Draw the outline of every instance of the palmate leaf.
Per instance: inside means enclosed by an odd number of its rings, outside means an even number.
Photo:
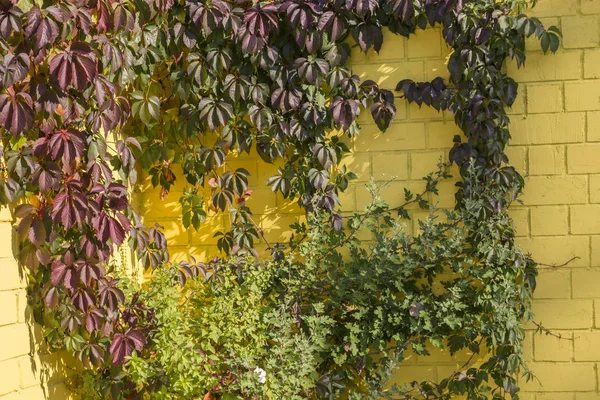
[[[56,21],[64,21],[66,18],[62,10],[57,6],[51,6],[42,10],[35,4],[34,6],[27,14],[27,22],[25,30],[26,38],[35,40],[35,48],[38,52],[40,50],[49,44],[53,44],[60,34],[60,30]]]
[[[73,42],[65,51],[54,56],[50,59],[49,64],[50,72],[52,77],[58,84],[61,89],[66,90],[70,85],[81,91],[89,84],[94,82],[98,73],[98,69],[96,57],[90,46],[88,44],[80,42]]]
[[[52,207],[52,216],[56,224],[61,224],[64,229],[69,229],[75,225],[81,226],[88,209],[88,203],[87,198],[83,192],[81,182],[75,177],[68,177],[61,189],[54,198],[54,203]]]
[[[24,53],[19,53],[16,55],[10,53],[5,55],[3,60],[0,64],[0,74],[2,87],[7,88],[15,83],[24,79],[29,74],[30,64],[30,59],[28,55]]]
[[[379,52],[382,46],[383,42],[383,34],[381,26],[369,23],[362,23],[356,28],[352,29],[352,33],[355,40],[358,44],[362,51],[366,53],[372,46],[376,52]]]
[[[357,101],[352,99],[345,99],[337,95],[333,100],[329,108],[329,111],[334,121],[346,131],[359,114],[359,109]]]
[[[157,96],[147,95],[141,92],[137,91],[131,94],[131,96],[134,100],[131,107],[133,115],[138,116],[145,125],[150,126],[154,121],[158,121],[160,117],[160,100]]]
[[[121,364],[125,361],[125,357],[131,356],[133,350],[140,351],[146,344],[146,337],[140,332],[129,328],[125,333],[119,333],[114,336],[109,349],[113,365],[117,365]]]
[[[329,34],[329,38],[331,42],[337,41],[344,33],[346,29],[346,23],[344,18],[342,14],[332,11],[327,11],[320,16],[318,26],[319,30],[325,31]]]
[[[233,106],[229,103],[221,101],[216,101],[210,98],[203,98],[198,105],[199,114],[201,119],[206,122],[211,130],[215,130],[219,127],[225,127],[227,123],[233,114]]]
[[[22,28],[22,24],[21,20],[22,12],[19,7],[13,6],[9,1],[10,7],[0,7],[0,34],[4,39],[8,39],[13,31],[20,32]]]
[[[33,102],[29,94],[24,92],[16,92],[13,87],[9,87],[6,94],[0,94],[0,124],[14,135],[17,135],[26,130],[30,129],[33,125],[34,116],[33,109]]]
[[[401,19],[402,21],[406,21],[413,17],[415,13],[415,9],[414,7],[413,0],[388,0],[384,3],[390,11],[397,17]]]

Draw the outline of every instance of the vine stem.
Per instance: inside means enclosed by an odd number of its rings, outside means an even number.
[[[581,258],[577,256],[575,256],[570,259],[562,264],[550,264],[540,263],[536,264],[539,266],[544,266],[554,268],[558,268],[566,266],[572,262]]]
[[[535,321],[531,321],[538,329],[538,331],[543,333],[546,335],[552,336],[558,338],[559,340],[563,340],[574,341],[580,337],[575,337],[571,338],[565,337],[560,334],[555,333],[550,330],[542,325],[542,324]]]

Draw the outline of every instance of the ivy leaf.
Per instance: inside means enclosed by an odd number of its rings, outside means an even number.
[[[119,365],[123,363],[126,357],[131,356],[133,350],[141,351],[141,350],[146,344],[146,340],[144,336],[141,332],[132,329],[128,329],[124,334],[120,333],[115,335],[109,348],[109,351],[111,355],[113,365]]]
[[[329,33],[329,38],[331,42],[336,42],[344,33],[346,29],[346,24],[342,15],[333,11],[327,11],[320,16],[318,26],[319,30],[325,31]]]
[[[287,198],[290,192],[291,186],[289,180],[282,175],[284,174],[279,174],[281,175],[276,175],[269,178],[267,182],[267,185],[271,186],[272,191],[275,192],[280,191],[283,195],[283,196]]]
[[[345,99],[340,96],[338,96],[333,99],[329,108],[330,113],[335,123],[342,127],[345,130],[349,130],[348,129],[359,113],[358,102],[352,99]]]
[[[0,34],[5,40],[8,39],[13,31],[20,32],[22,28],[21,18],[23,13],[19,7],[15,7],[11,5],[7,8],[3,7],[0,8]]]
[[[60,32],[57,24],[53,19],[48,16],[48,11],[53,10],[50,8],[46,8],[43,13],[38,6],[36,4],[27,14],[27,22],[25,30],[26,36],[27,39],[35,38],[35,47],[37,51],[49,44],[53,44],[58,37]]]
[[[26,78],[29,73],[30,65],[30,59],[28,55],[24,53],[19,53],[16,55],[9,53],[4,56],[4,60],[0,65],[0,73],[2,77],[2,86],[7,88],[17,82],[21,81]]]
[[[413,17],[415,13],[414,7],[413,0],[388,0],[387,5],[392,12],[395,16],[400,18],[402,21],[406,21]]]
[[[95,81],[98,71],[96,58],[91,48],[88,44],[80,42],[74,42],[64,51],[52,57],[49,62],[49,67],[51,75],[58,84],[61,89],[65,90],[71,85],[80,91],[84,90],[87,85]]]
[[[0,94],[0,124],[14,135],[17,135],[26,130],[30,129],[33,125],[34,114],[33,111],[33,102],[29,94],[25,92],[16,92],[13,87],[9,87],[6,94]]]
[[[325,189],[329,181],[329,172],[326,170],[318,170],[315,168],[311,168],[308,173],[308,177],[309,181],[314,188],[319,189]]]
[[[117,310],[119,305],[120,304],[124,303],[125,299],[124,293],[117,287],[119,280],[108,277],[104,277],[98,281],[98,291],[100,303],[102,305],[108,307],[109,310]]]
[[[156,96],[148,96],[138,91],[131,94],[131,97],[136,100],[132,104],[132,110],[133,114],[139,117],[146,126],[152,125],[153,121],[158,121],[160,118],[160,99]]]
[[[381,27],[376,25],[367,23],[363,23],[357,28],[353,29],[352,33],[356,41],[363,52],[367,53],[372,46],[376,52],[379,52],[382,46],[383,42],[383,33]]]
[[[209,98],[204,98],[199,102],[198,107],[200,118],[206,122],[211,130],[214,130],[219,127],[224,127],[232,116],[233,114],[233,107],[231,104],[224,102],[219,102]]]

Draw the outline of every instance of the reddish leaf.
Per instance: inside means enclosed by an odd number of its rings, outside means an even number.
[[[47,233],[45,225],[41,219],[35,218],[32,223],[29,229],[28,236],[29,240],[37,247],[41,246],[46,241]]]
[[[115,335],[109,349],[109,351],[112,357],[112,362],[115,366],[123,363],[126,357],[130,356],[134,349],[140,351],[146,344],[146,340],[144,336],[141,332],[129,329],[124,335],[120,333]]]
[[[27,14],[27,23],[25,31],[27,39],[35,38],[35,46],[38,51],[48,44],[52,44],[58,37],[60,32],[57,24],[51,17],[50,19],[45,11],[44,14],[36,4]]]
[[[55,287],[51,287],[46,294],[45,299],[45,303],[47,307],[52,309],[57,307],[59,298],[58,291],[59,290]]]
[[[33,125],[34,116],[32,107],[33,103],[30,95],[24,92],[16,93],[12,87],[7,88],[7,94],[0,94],[0,124],[14,135],[16,135],[26,130],[30,129]]]
[[[86,85],[95,81],[98,71],[96,57],[89,45],[81,42],[75,42],[63,52],[56,55],[50,59],[49,66],[51,75],[58,84],[60,88],[64,90],[71,85],[81,91],[85,89]]]

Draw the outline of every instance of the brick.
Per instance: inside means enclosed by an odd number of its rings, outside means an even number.
[[[570,80],[582,78],[582,68],[581,51],[561,51],[552,55],[545,55],[541,53],[532,53],[527,55],[527,60],[524,66],[519,69],[514,61],[507,62],[507,74],[519,82],[545,82],[557,80]]]
[[[276,212],[282,214],[303,214],[306,212],[302,209],[301,209],[297,203],[297,199],[293,200],[289,199],[285,199],[280,193],[275,194],[276,200],[276,210],[271,209],[271,212]],[[351,190],[349,185],[347,192]]]
[[[25,324],[15,324],[2,327],[0,327],[0,338],[2,338],[3,343],[8,343],[11,345],[6,345],[0,346],[0,361],[18,357],[30,353],[30,334],[28,326]]]
[[[0,222],[0,238],[4,244],[3,246],[0,246],[0,258],[14,258],[15,254],[17,254],[16,247],[16,240],[15,230],[10,223],[6,222]],[[10,242],[13,245],[9,245]]]
[[[574,270],[572,275],[573,285],[573,297],[578,298],[600,298],[600,285],[598,284],[600,281],[600,269],[592,269],[590,270]]]
[[[339,193],[338,197],[339,197],[340,204],[342,211],[352,211],[356,210],[355,199],[355,195],[356,185],[349,185],[347,189],[343,192]],[[279,196],[278,199],[279,202]]]
[[[17,262],[14,258],[0,258],[0,291],[22,288],[25,286],[25,281],[21,279],[22,272],[20,267]]]
[[[258,221],[255,220],[262,229],[267,240],[272,244],[276,242],[283,243],[287,242],[291,236],[292,232],[289,226],[299,220],[302,221],[306,219],[293,216],[280,216],[272,214],[270,215],[262,215]]]
[[[19,371],[18,364],[16,360],[9,360],[7,361],[0,362],[0,376],[2,377],[0,380],[0,396],[4,395],[10,392],[15,391],[19,389]]]
[[[373,172],[373,176],[378,180],[382,180],[389,179],[393,177],[397,179],[404,180],[408,179],[408,154],[404,153],[379,153],[373,155],[373,160],[372,164]]]
[[[587,180],[585,176],[531,176],[526,179],[524,194],[522,199],[526,205],[548,205],[579,204],[587,202]]]
[[[181,193],[171,192],[163,199],[160,198],[160,192],[154,190],[143,194],[143,202],[144,218],[158,219],[168,217],[178,216],[182,214],[181,205],[178,199],[181,197]]]
[[[444,58],[440,58],[436,59],[426,60],[425,66],[426,80],[431,81],[437,77],[442,77],[447,81],[449,77],[449,72]]]
[[[557,175],[565,173],[565,150],[564,146],[533,146],[529,148],[529,171],[530,175]]]
[[[537,334],[534,338],[535,343],[534,348],[534,361],[571,361],[573,351],[572,348],[572,341],[567,339],[572,339],[573,335],[571,331],[553,331],[553,334],[561,336],[563,338],[557,338],[556,336],[544,334]]]
[[[14,222],[14,219],[10,208],[6,206],[2,207],[0,207],[0,222]]]
[[[527,147],[523,146],[508,146],[505,151],[508,158],[510,164],[516,168],[519,172],[524,173],[527,171]]]
[[[600,14],[600,3],[596,0],[581,0],[581,12],[584,14]]]
[[[457,190],[456,185],[456,180],[445,180],[438,183],[439,196],[432,196],[432,201],[437,204],[437,207],[441,208],[450,209],[454,208],[456,202],[455,198],[455,194]]]
[[[571,272],[567,269],[540,269],[537,279],[537,285],[534,294],[534,299],[567,299],[571,297]]]
[[[573,174],[600,173],[600,159],[598,156],[600,149],[600,144],[594,144],[589,143],[582,145],[569,145],[567,148],[567,159],[568,173]]]
[[[592,300],[537,300],[533,302],[532,309],[535,316],[535,320],[547,329],[580,329],[592,327],[593,311]]]
[[[571,206],[571,233],[576,234],[596,234],[600,233],[600,205],[583,205],[579,206]]]
[[[600,141],[600,112],[593,111],[587,113],[587,133],[586,140],[589,142],[596,142]]]
[[[253,189],[252,195],[245,201],[254,214],[264,214],[278,212],[277,208],[276,195],[270,188],[266,187],[260,187]],[[214,220],[216,221],[210,225],[215,227],[224,222],[222,221]]]
[[[531,231],[532,235],[537,236],[564,235],[568,234],[568,215],[569,211],[567,206],[549,206],[545,207],[531,207]]]
[[[366,152],[389,151],[425,149],[426,145],[425,136],[425,123],[399,123],[397,124],[392,124],[390,128],[384,133],[380,132],[375,125],[370,125],[364,126],[360,134],[356,136],[355,147]]]
[[[428,148],[435,149],[450,149],[453,144],[453,139],[455,135],[461,135],[462,133],[458,127],[452,122],[439,122],[429,122],[427,125],[427,134]]]
[[[366,65],[364,64],[352,66],[353,73],[359,76],[363,80],[370,79],[375,81],[384,89],[394,90],[398,82],[403,79],[411,79],[415,81],[423,81],[425,77],[424,70],[424,65],[423,61],[413,61],[409,62],[398,62],[380,63],[373,65]]]
[[[513,220],[513,225],[516,236],[528,236],[530,232],[529,225],[529,209],[525,208],[520,208],[510,207],[509,214]]]
[[[600,236],[591,236],[591,267],[600,267]]]
[[[0,292],[0,303],[2,306],[0,314],[0,326],[12,324],[18,322],[17,296],[17,292],[12,291],[8,292]]]
[[[590,175],[589,177],[590,181],[589,186],[590,184],[590,202],[593,203],[600,203],[600,175]]]
[[[587,80],[583,82],[565,82],[565,109],[568,111],[583,111],[600,110],[600,96],[598,95],[600,92],[600,80]]]
[[[576,332],[575,334],[576,338],[574,342],[574,361],[600,361],[600,332],[596,331],[597,332]]]
[[[539,364],[531,363],[528,365],[537,378],[529,382],[522,382],[521,389],[524,391],[542,391],[546,392],[559,391],[586,391],[595,390],[596,380],[595,372],[593,363],[582,363],[574,364],[570,363],[552,364]]]
[[[19,382],[21,388],[26,388],[40,384],[42,380],[40,371],[42,364],[42,360],[36,355],[33,359],[30,356],[26,356],[18,358]],[[43,367],[48,367],[47,363],[44,363]]]
[[[600,41],[599,34],[598,16],[573,16],[562,18],[562,30],[563,36],[562,41],[562,45],[565,49],[597,47]]]
[[[535,144],[548,144],[571,143],[581,142],[584,140],[585,128],[585,113],[557,113],[555,114],[535,114],[517,119],[513,119],[511,124],[512,130],[512,139],[511,143],[514,145]]]
[[[417,153],[410,153],[410,179],[418,180],[437,170],[437,164],[441,161],[443,161],[445,153],[440,151],[433,151],[435,152]]]
[[[584,60],[583,64],[584,70],[584,78],[589,79],[593,79],[600,78],[600,49],[591,49],[584,51]]]
[[[551,265],[556,264],[561,264],[577,256],[580,259],[576,259],[569,263],[568,267],[587,267],[589,264],[589,252],[590,254],[589,242],[586,237],[566,236],[541,236],[543,237],[523,238],[518,238],[517,243],[526,251],[530,252],[535,260],[542,263]]]
[[[562,83],[555,83],[551,84],[531,84],[527,86],[527,109],[529,113],[543,113],[560,112],[563,108],[563,102]]]
[[[578,400],[600,400],[600,393],[592,392],[588,392],[590,393],[576,393],[575,395],[575,399]],[[584,1],[586,0],[582,0]]]
[[[437,111],[435,108],[424,105],[420,106],[415,103],[408,104],[408,118],[411,120],[438,120],[442,119],[443,115],[442,111]]]
[[[578,4],[578,0],[541,0],[537,2],[535,7],[528,11],[528,15],[540,17],[562,16],[573,15],[577,15]]]
[[[191,243],[194,245],[199,245],[203,246],[210,245],[216,245],[218,238],[214,238],[214,234],[219,231],[223,231],[227,229],[229,225],[226,225],[226,219],[223,214],[218,213],[216,214],[208,214],[206,221],[203,222],[199,231],[191,230]],[[254,204],[250,205],[250,201],[248,202],[249,206],[253,211],[260,208],[259,206],[262,202],[253,198]],[[178,245],[186,245],[182,242],[177,242]],[[275,200],[271,203],[274,208]]]
[[[354,172],[357,176],[357,182],[364,182],[369,181],[372,174],[371,167],[371,155],[367,153],[353,153],[345,156],[340,165],[345,165],[348,169],[350,171]],[[389,165],[388,170],[389,172]]]
[[[427,28],[429,29],[422,30],[418,29],[410,38],[407,42],[407,55],[410,60],[412,58],[441,57],[441,31],[438,29]]]

